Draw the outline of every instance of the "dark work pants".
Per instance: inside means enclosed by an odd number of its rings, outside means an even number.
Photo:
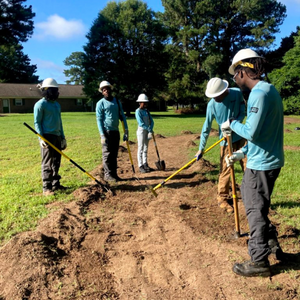
[[[102,154],[103,164],[104,174],[105,176],[109,176],[116,177],[117,173],[117,160],[118,152],[120,141],[120,135],[119,131],[106,131],[105,134],[107,142],[107,144],[102,144]]]
[[[259,171],[246,168],[241,187],[242,198],[245,208],[250,230],[250,236],[248,244],[248,251],[252,262],[256,262],[266,260],[271,251],[268,245],[268,239],[277,239],[277,232],[275,226],[271,224],[268,215],[271,199],[270,199],[274,186],[276,180],[280,172],[281,168],[265,171]]]
[[[56,185],[61,185],[59,181],[61,177],[58,174],[61,162],[61,154],[59,153],[50,146],[47,147],[49,148],[41,148],[42,164],[42,174],[43,186],[43,190],[52,190],[52,187]],[[59,136],[48,134],[43,134],[44,138],[46,139],[52,144],[60,150],[61,150],[61,137]]]

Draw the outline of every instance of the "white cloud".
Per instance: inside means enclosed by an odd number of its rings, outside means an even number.
[[[35,75],[38,75],[40,80],[42,80],[49,77],[54,78],[55,78],[58,83],[64,83],[67,79],[63,72],[65,68],[62,66],[60,66],[51,61],[41,60],[43,59],[35,58],[37,59],[32,59],[32,64],[36,64],[37,66],[37,71]]]
[[[64,40],[68,40],[80,37],[80,38],[84,36],[86,30],[84,25],[82,21],[73,19],[74,20],[67,20],[60,16],[56,14],[49,16],[46,22],[35,23],[36,32],[34,37],[38,39],[44,39],[47,37],[51,37],[55,39]]]

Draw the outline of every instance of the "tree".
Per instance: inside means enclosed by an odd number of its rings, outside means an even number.
[[[22,42],[26,42],[33,32],[33,28],[34,28],[32,19],[35,15],[32,11],[31,5],[29,7],[22,5],[26,0],[0,0],[0,76],[0,82],[21,83],[29,83],[38,81],[38,76],[33,75],[36,71],[36,65],[30,65],[30,58],[22,52],[23,48],[21,44]]]
[[[147,8],[147,4],[137,0],[129,0],[122,2],[109,2],[107,6],[99,13],[98,17],[94,22],[87,36],[88,42],[84,49],[86,54],[83,65],[85,72],[85,93],[95,99],[99,99],[98,89],[100,80],[109,80],[114,86],[114,91],[124,103],[125,109],[130,111],[130,105],[136,107],[135,101],[140,93],[146,93],[151,100],[160,93],[165,87],[165,83],[163,74],[166,69],[167,61],[167,56],[164,50],[167,33],[153,11]]]
[[[269,74],[269,77],[271,81],[279,91],[283,99],[285,106],[285,113],[289,114],[293,114],[300,115],[300,82],[299,78],[300,68],[300,31],[298,26],[298,32],[294,39],[294,47],[289,50],[285,54],[283,58],[283,62],[284,66],[280,69],[276,69]]]
[[[234,54],[239,50],[243,48],[250,47],[260,51],[271,45],[286,15],[286,10],[285,6],[275,0],[258,1],[254,0],[230,0],[226,1],[214,0],[161,0],[165,10],[163,18],[166,26],[170,29],[171,41],[174,48],[172,51],[178,51],[184,55],[176,55],[181,61],[184,57],[184,69],[188,71],[169,82],[170,88],[176,80],[178,85],[186,86],[190,89],[186,96],[193,99],[196,94],[204,101],[204,91],[205,81],[211,77],[218,76],[224,78],[229,77],[228,68]],[[168,73],[168,78],[172,78],[173,65]],[[178,64],[173,60],[172,64]]]
[[[9,83],[38,83],[38,76],[34,75],[36,71],[36,66],[30,64],[30,58],[22,52],[23,47],[20,45],[14,45],[10,46],[0,46],[0,82]]]
[[[65,70],[63,71],[66,77],[71,77],[69,78],[71,79],[66,81],[67,84],[74,83],[77,85],[81,85],[84,84],[84,72],[83,63],[85,55],[83,52],[73,52],[71,55],[64,60],[64,64],[67,66],[71,66],[69,70]]]
[[[20,42],[26,42],[33,32],[34,27],[32,19],[36,15],[32,11],[32,7],[23,6],[23,3],[27,0],[0,0],[0,45],[6,45],[17,44]]]

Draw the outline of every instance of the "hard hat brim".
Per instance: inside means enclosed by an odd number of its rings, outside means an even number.
[[[227,89],[229,85],[228,81],[224,80],[222,80],[224,85],[222,90],[216,93],[210,93],[207,91],[205,91],[205,95],[210,98],[214,98],[219,96],[224,93]]]
[[[149,100],[138,100],[135,102],[149,102]]]
[[[113,91],[113,86],[111,85],[107,85],[103,86],[100,88],[99,89],[100,92],[102,92],[102,89],[106,87],[110,87]]]

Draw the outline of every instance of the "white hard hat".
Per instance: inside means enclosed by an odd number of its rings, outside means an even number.
[[[111,87],[109,88],[113,89],[113,86],[107,81],[102,81],[99,86],[99,91],[102,92],[102,89],[105,87]]]
[[[136,102],[149,102],[148,97],[144,94],[140,94]]]
[[[43,81],[41,86],[40,87],[41,89],[49,87],[53,87],[58,88],[58,84],[57,84],[56,80],[55,80],[52,78],[48,78]]]
[[[210,98],[214,98],[224,93],[228,87],[228,82],[219,78],[215,77],[215,78],[210,79],[208,83],[206,88],[205,95]]]
[[[239,65],[243,62],[241,61],[250,58],[259,58],[262,56],[259,56],[256,52],[251,49],[243,49],[239,51],[238,51],[234,57],[232,61],[232,63],[228,70],[231,75],[234,75],[234,69]]]

